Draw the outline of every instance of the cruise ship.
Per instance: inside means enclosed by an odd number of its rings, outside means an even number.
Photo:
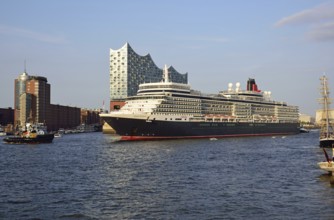
[[[217,94],[204,94],[198,91],[191,89],[190,85],[186,84],[170,82],[167,68],[165,65],[164,74],[164,78],[162,82],[140,84],[137,95],[133,96],[127,98],[125,104],[121,109],[104,114],[100,114],[100,117],[113,128],[123,141],[144,140],[179,139],[186,138],[217,138],[251,136],[265,136],[286,135],[299,133],[299,126],[298,119],[299,111],[297,106],[291,106],[284,102],[273,101],[271,98],[271,92],[259,90],[257,85],[254,79],[247,79],[247,90],[242,90],[238,82],[233,89],[233,83],[228,83],[228,89]]]

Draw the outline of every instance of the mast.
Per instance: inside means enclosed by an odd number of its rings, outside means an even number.
[[[331,102],[331,98],[330,100],[329,95],[328,81],[327,77],[325,75],[320,78],[321,82],[321,86],[320,90],[321,92],[322,98],[319,99],[321,104],[323,105],[322,113],[322,117],[321,122],[322,120],[321,127],[321,138],[329,138],[333,132],[333,129],[331,125],[329,110],[329,106]]]
[[[320,147],[322,147],[325,154],[325,155],[327,162],[322,162],[318,163],[318,164],[322,170],[323,169],[329,171],[333,176],[334,170],[333,166],[334,154],[334,131],[332,122],[332,118],[330,118],[330,111],[329,106],[331,102],[331,100],[329,97],[328,78],[324,75],[320,78],[321,82],[321,87],[320,89],[322,97],[319,100],[320,102],[323,106],[321,118],[320,140]],[[332,157],[330,160],[324,148],[332,148]]]

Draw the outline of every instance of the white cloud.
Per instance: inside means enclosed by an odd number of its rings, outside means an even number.
[[[291,25],[305,25],[310,29],[306,34],[308,39],[315,41],[334,41],[334,3],[325,3],[310,9],[305,10],[283,18],[274,24],[277,27],[281,27]]]
[[[0,34],[4,34],[12,36],[16,36],[26,38],[28,38],[43,42],[57,44],[62,44],[66,43],[66,39],[62,36],[52,35],[47,34],[33,31],[21,28],[13,27],[2,25],[0,25]]]
[[[280,27],[288,25],[305,24],[315,23],[324,21],[333,20],[334,18],[334,4],[332,3],[328,3],[317,6],[311,9],[304,10],[300,12],[294,14],[283,18],[278,21],[275,25],[276,27]]]
[[[319,41],[330,41],[334,40],[334,21],[327,23],[315,26],[314,26],[308,34],[308,38],[312,40]]]

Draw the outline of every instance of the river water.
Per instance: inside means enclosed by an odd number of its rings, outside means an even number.
[[[316,163],[325,159],[318,145],[318,131],[310,133],[288,136],[245,138],[158,141],[136,142],[115,142],[113,136],[100,133],[92,133],[69,135],[54,139],[53,144],[27,145],[8,145],[1,142],[0,147],[0,219],[334,219],[334,187],[330,185],[329,177],[317,167]]]

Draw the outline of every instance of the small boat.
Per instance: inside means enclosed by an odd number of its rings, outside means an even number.
[[[322,162],[319,162],[318,165],[321,169],[327,171],[332,175],[334,171],[334,138],[333,119],[330,118],[329,109],[330,102],[328,85],[328,81],[326,76],[324,76],[320,78],[321,82],[321,90],[322,98],[320,98],[321,104],[323,104],[321,123],[320,136],[319,138],[320,144],[319,146],[322,148],[326,158],[326,161]],[[332,149],[332,156],[331,158],[329,157],[327,152],[326,151],[327,148]]]
[[[56,138],[58,138],[62,136],[60,133],[55,133],[54,136]]]
[[[309,130],[305,128],[301,127],[300,129],[300,133],[309,133]]]
[[[0,136],[6,136],[7,134],[1,126],[0,127]]]
[[[34,125],[27,122],[25,131],[20,134],[22,135],[17,136],[13,136],[5,138],[2,140],[6,143],[13,144],[31,144],[48,143],[52,143],[55,134],[47,133],[46,128],[38,125]]]

